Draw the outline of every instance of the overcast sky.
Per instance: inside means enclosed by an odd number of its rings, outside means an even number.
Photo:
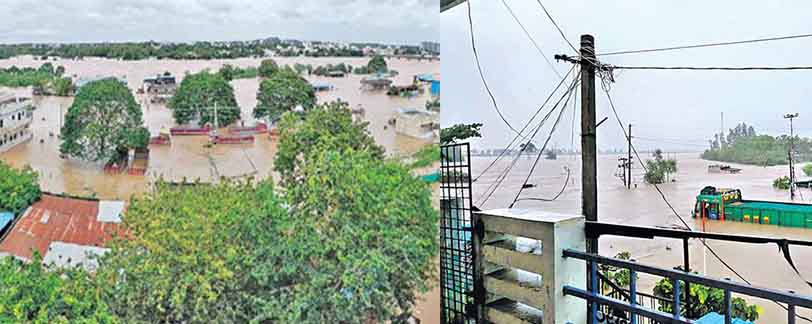
[[[439,40],[439,5],[438,0],[169,0],[2,0],[0,12],[0,43],[45,42],[144,41],[249,40],[275,36],[294,38],[305,40],[365,41],[410,44],[416,44],[423,40]]]
[[[610,92],[624,122],[635,124],[633,133],[642,137],[664,139],[659,142],[638,141],[638,148],[662,148],[676,150],[705,149],[689,143],[703,143],[721,128],[720,113],[724,112],[726,129],[739,122],[755,124],[756,130],[774,134],[788,132],[788,124],[781,116],[788,112],[800,112],[795,129],[805,136],[812,136],[812,71],[760,72],[626,71],[618,74]],[[631,1],[543,0],[544,4],[565,32],[566,37],[578,48],[581,33],[595,35],[597,52],[651,48],[798,34],[812,33],[812,25],[809,21],[812,1]],[[471,4],[476,41],[484,73],[500,107],[510,123],[519,129],[559,81],[499,0],[472,0]],[[492,148],[505,144],[512,138],[511,133],[493,109],[478,75],[471,48],[466,4],[440,14],[440,28],[442,32],[444,85],[442,122],[444,126],[462,122],[483,122],[483,137],[476,145]],[[666,66],[767,66],[812,65],[812,38],[745,45],[604,57],[602,62],[617,65]],[[574,54],[549,21],[536,0],[505,0],[552,61],[552,54]],[[598,130],[598,146],[603,149],[624,147],[622,134],[602,92],[598,87],[597,118],[610,117]],[[552,142],[560,148],[570,148],[571,110],[565,116]],[[553,62],[559,72],[565,73],[571,64]],[[679,145],[664,142],[679,140]],[[580,142],[576,128],[575,143]]]

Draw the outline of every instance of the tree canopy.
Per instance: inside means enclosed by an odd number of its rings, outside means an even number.
[[[314,106],[317,100],[314,89],[309,82],[292,70],[284,69],[263,80],[260,85],[257,95],[257,105],[254,110],[254,118],[267,118],[273,121],[279,119],[283,113],[293,111],[297,106],[301,106],[303,109],[307,110]]]
[[[662,150],[657,149],[652,155],[655,159],[646,161],[646,168],[647,170],[644,176],[645,182],[653,184],[660,184],[669,180],[669,176],[677,172],[677,161],[674,159],[668,159],[664,158]]]
[[[85,85],[77,95],[73,103],[69,108],[61,132],[62,142],[60,148],[61,154],[72,157],[90,161],[107,162],[119,155],[119,152],[134,148],[146,147],[149,139],[149,132],[143,125],[141,108],[136,102],[130,90],[118,80],[110,78],[92,82]]]
[[[479,123],[474,123],[470,124],[458,124],[445,128],[441,129],[441,144],[449,144],[464,140],[470,138],[475,138],[481,137],[480,129],[483,124]]]
[[[38,174],[32,169],[29,166],[19,170],[13,168],[0,160],[0,194],[0,211],[7,211],[15,213],[19,213],[39,199],[41,195],[41,191],[38,182]]]
[[[749,164],[769,166],[788,163],[788,150],[791,141],[794,141],[798,160],[812,160],[812,139],[800,137],[796,135],[794,139],[787,135],[782,135],[776,137],[757,133],[753,126],[742,123],[730,130],[727,136],[714,135],[714,139],[709,141],[710,148],[702,153],[702,158],[708,160]]]
[[[329,150],[341,152],[350,149],[358,151],[369,151],[374,158],[382,161],[384,154],[383,148],[377,145],[367,131],[368,123],[353,121],[352,114],[347,103],[341,102],[332,102],[320,105],[308,111],[303,117],[297,114],[289,113],[284,115],[279,123],[280,135],[277,153],[274,164],[275,170],[281,174],[283,184],[288,184],[300,181],[304,175],[300,172],[305,162],[314,152]]]
[[[266,78],[270,77],[280,70],[278,64],[272,59],[266,59],[261,62],[258,71],[259,76]]]
[[[118,319],[109,312],[105,301],[100,298],[100,287],[95,286],[89,275],[80,267],[66,269],[45,267],[38,253],[35,253],[34,258],[29,262],[22,261],[10,256],[0,257],[0,322],[7,323],[35,323],[39,324],[62,323],[120,323]]]
[[[382,56],[378,55],[374,55],[369,61],[367,65],[368,70],[373,73],[383,73],[388,72],[388,68],[387,64],[385,60]]]
[[[218,73],[211,73],[206,70],[199,73],[187,75],[183,80],[168,105],[173,111],[173,116],[178,124],[186,124],[192,121],[197,121],[202,125],[215,123],[215,104],[217,108],[217,118],[220,126],[230,125],[240,118],[240,109],[237,104],[233,88],[223,76]]]

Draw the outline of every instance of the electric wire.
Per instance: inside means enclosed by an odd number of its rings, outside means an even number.
[[[707,47],[725,46],[732,45],[752,43],[771,41],[812,37],[812,34],[802,34],[796,35],[774,37],[737,41],[708,43],[691,45],[676,46],[670,47],[646,49],[617,51],[597,54],[599,56],[604,56],[641,53],[654,52],[678,50],[687,49]]]
[[[555,20],[551,15],[544,5],[542,4],[541,0],[537,0],[538,3],[546,15],[558,31],[561,36],[576,54],[580,53],[569,40],[565,35],[564,33]]]
[[[483,73],[477,50],[476,46],[474,33],[473,26],[470,1],[466,1],[467,5],[467,15],[469,24],[469,28],[471,39],[471,45],[475,60],[478,72],[481,80],[491,100],[493,106],[499,116],[508,127],[510,129],[514,132],[520,135],[520,132],[515,129],[507,120],[502,113],[490,88],[488,85]]]
[[[683,66],[622,66],[606,65],[607,69],[644,70],[684,70],[707,71],[715,70],[718,71],[778,71],[801,70],[812,70],[812,66],[793,66],[779,67],[757,66],[733,67],[719,67],[713,66],[705,67]]]
[[[481,177],[502,158],[511,147],[525,130],[532,122],[546,105],[558,90],[564,83],[566,79],[572,72],[575,68],[575,64],[561,80],[554,89],[548,96],[542,104],[525,124],[520,131],[509,143],[505,149],[501,151],[497,157],[475,178],[471,182],[475,182]]]
[[[515,22],[519,25],[525,34],[551,69],[559,78],[563,78],[559,71],[557,70],[544,52],[532,36],[518,18],[510,7],[505,0],[500,1],[508,11],[513,18]]]
[[[570,91],[568,96],[562,107],[559,112],[557,118],[552,126],[550,131],[531,168],[528,174],[519,190],[509,208],[513,207],[519,198],[522,192],[526,187],[532,175],[540,160],[542,154],[546,148],[556,129],[561,119],[565,112],[574,91]],[[565,181],[564,186],[561,191],[562,193],[567,185],[569,181]],[[556,197],[551,200],[557,199],[560,194],[560,192]]]
[[[476,206],[483,206],[498,188],[518,161],[522,154],[528,146],[525,144],[514,158],[510,165],[506,168],[497,176],[497,180],[488,187],[478,200],[479,202]],[[547,120],[552,114],[566,95],[567,96],[575,87],[576,81],[573,81],[573,83],[551,109],[543,118],[536,127],[534,132],[528,143],[532,140]]]
[[[516,155],[510,165],[498,176],[496,181],[490,185],[480,197],[479,202],[476,206],[483,206],[496,191],[512,169],[516,164],[528,145],[525,145]],[[533,134],[528,141],[528,144],[535,137],[546,121],[558,107],[562,100],[569,95],[580,81],[579,77],[569,86],[567,90],[538,124]]]
[[[745,278],[722,258],[714,249],[710,247],[704,239],[700,239],[700,241],[712,255],[730,271],[747,284],[752,286],[751,282]],[[663,200],[675,215],[684,225],[686,231],[693,231],[690,226],[676,210],[656,183],[652,185],[658,192]],[[618,114],[610,95],[608,91],[605,91],[606,95],[614,114],[625,137],[628,139],[628,135]],[[641,158],[634,145],[631,145],[631,148],[645,172],[649,172]],[[796,314],[796,317],[812,323],[812,319]],[[775,303],[786,310],[789,308],[778,302],[773,301]],[[805,281],[802,277],[801,279]]]

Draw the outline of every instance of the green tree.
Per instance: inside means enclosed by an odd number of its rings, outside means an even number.
[[[34,170],[29,167],[17,170],[0,160],[0,193],[0,207],[0,211],[7,211],[15,213],[20,213],[40,198],[41,192],[38,182],[38,175]]]
[[[283,116],[279,124],[280,134],[277,153],[274,163],[274,169],[279,172],[285,185],[295,183],[302,180],[303,175],[301,171],[307,158],[312,152],[326,149],[341,152],[351,149],[358,151],[369,151],[373,157],[379,160],[383,160],[384,154],[383,148],[377,145],[374,139],[367,131],[368,123],[354,121],[348,104],[343,102],[331,102],[319,106],[306,112],[303,117],[297,114],[288,113]]]
[[[777,189],[784,190],[789,190],[790,188],[790,178],[787,176],[783,176],[778,178],[774,179],[772,186]]]
[[[808,164],[805,164],[802,168],[803,171],[806,176],[812,176],[812,163]]]
[[[235,67],[229,64],[225,64],[220,68],[218,72],[225,80],[229,81],[233,80],[235,75],[237,72]]]
[[[303,109],[307,110],[314,106],[317,100],[313,88],[310,83],[295,72],[286,70],[283,70],[261,81],[257,96],[258,103],[254,110],[254,118],[267,118],[273,121],[277,120],[283,113],[292,111],[298,106],[302,106]]]
[[[260,77],[267,78],[272,76],[280,70],[279,66],[274,60],[270,59],[264,59],[260,64],[258,71]]]
[[[199,73],[187,75],[181,83],[176,93],[167,105],[173,110],[173,117],[178,124],[185,124],[197,120],[202,125],[215,123],[215,104],[217,108],[217,118],[220,126],[226,126],[236,121],[240,116],[240,109],[237,104],[233,88],[222,75],[205,71]]]
[[[427,185],[399,163],[382,161],[377,153],[367,150],[357,151],[351,148],[339,151],[323,144],[311,152],[300,170],[305,180],[285,188],[292,213],[316,234],[311,236],[313,255],[306,259],[315,266],[304,272],[308,283],[296,288],[289,301],[269,300],[271,308],[289,314],[280,322],[330,323],[403,322],[409,316],[418,293],[425,292],[436,279],[431,276],[433,260],[437,253],[438,215],[432,206],[433,196]]]
[[[116,79],[105,79],[92,82],[83,87],[68,110],[61,132],[62,143],[60,149],[61,154],[72,157],[90,161],[105,162],[109,161],[128,149],[144,147],[148,141],[149,132],[143,127],[142,112],[128,88]]]
[[[95,285],[88,273],[81,268],[57,269],[43,266],[41,257],[36,253],[30,262],[22,261],[10,256],[0,258],[0,322],[7,323],[66,323],[119,323],[118,319],[110,313],[105,300],[101,298],[102,288]]]
[[[675,159],[667,159],[663,157],[662,150],[658,149],[652,154],[655,159],[646,161],[646,171],[644,178],[648,184],[660,184],[669,180],[670,175],[677,172],[677,163]]]
[[[367,65],[368,71],[375,73],[385,73],[388,71],[388,67],[384,57],[383,57],[379,55],[374,55],[369,61]]]
[[[283,281],[264,281],[266,274],[254,272],[261,266],[276,267],[281,273],[290,267],[297,267],[295,259],[261,258],[258,250],[267,245],[295,249],[295,245],[308,242],[289,242],[282,231],[288,215],[270,183],[263,182],[259,184],[226,182],[216,185],[200,185],[177,188],[164,183],[158,183],[155,190],[145,198],[134,199],[122,219],[132,236],[112,241],[110,252],[101,258],[97,275],[99,284],[110,287],[105,296],[112,311],[127,322],[140,323],[246,323],[259,314],[256,298],[274,298],[278,293],[273,290],[291,284]]]
[[[477,138],[481,137],[480,129],[483,124],[479,123],[474,123],[470,124],[458,124],[445,128],[441,129],[441,144],[447,144],[456,143],[457,141],[461,141],[466,139],[475,137]]]
[[[696,319],[710,312],[724,313],[726,308],[724,297],[724,291],[719,288],[712,288],[693,283],[690,286],[689,296],[690,301],[686,304],[685,294],[681,293],[679,297],[683,306],[680,313],[687,318]],[[733,297],[731,301],[732,307],[731,316],[750,321],[756,321],[763,310],[756,305],[749,305],[743,298],[737,297]],[[657,282],[653,290],[655,296],[667,299],[673,299],[673,282],[667,278],[663,278]],[[673,305],[669,303],[659,303],[658,309],[663,312],[669,313],[673,312]],[[685,291],[685,283],[679,280],[680,292]]]

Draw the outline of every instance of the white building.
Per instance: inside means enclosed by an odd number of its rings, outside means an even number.
[[[33,112],[34,108],[29,99],[20,98],[10,94],[0,93],[0,152],[4,152],[20,143],[25,142],[33,137],[30,127],[33,117]]]
[[[396,128],[396,132],[400,134],[426,140],[436,139],[439,128],[439,114],[435,112],[411,108],[400,108],[395,122]]]

